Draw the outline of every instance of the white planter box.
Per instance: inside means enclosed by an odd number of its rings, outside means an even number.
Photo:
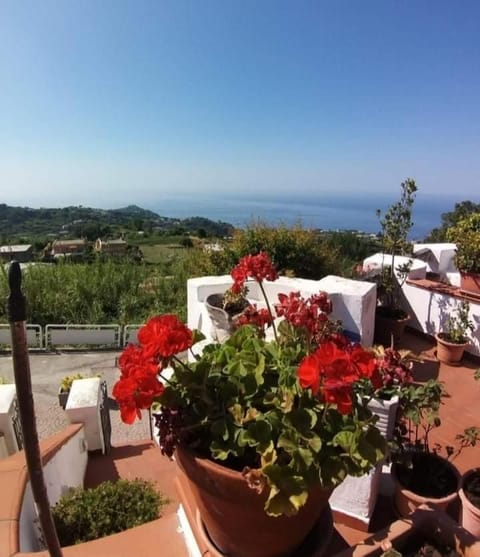
[[[374,510],[379,490],[382,473],[382,462],[375,466],[369,473],[360,477],[348,476],[341,485],[334,489],[329,501],[332,509],[336,514],[336,519],[341,519],[342,515],[351,517],[363,524],[366,531]],[[392,437],[398,403],[398,395],[389,400],[371,399],[368,405],[373,414],[379,417],[376,425],[384,437],[389,441]]]

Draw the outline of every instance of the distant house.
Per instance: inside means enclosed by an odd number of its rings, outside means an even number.
[[[75,254],[83,254],[87,246],[87,241],[84,239],[74,239],[72,240],[55,240],[52,242],[51,255],[54,257],[70,255]]]
[[[0,246],[0,258],[5,261],[10,261],[15,260],[21,262],[27,262],[32,260],[33,252],[32,245],[28,244],[23,245],[8,245]]]
[[[95,251],[104,255],[113,256],[123,256],[127,254],[127,250],[128,246],[127,242],[122,239],[118,239],[105,241],[98,238],[95,243],[94,248]]]

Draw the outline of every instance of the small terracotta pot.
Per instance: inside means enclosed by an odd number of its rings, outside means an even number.
[[[270,517],[265,512],[264,507],[267,493],[258,494],[248,486],[241,473],[222,466],[208,459],[196,457],[194,453],[178,447],[175,456],[183,478],[188,484],[200,513],[201,518],[209,537],[219,551],[230,557],[281,557],[289,555],[300,545],[314,527],[322,514],[328,506],[328,499],[332,490],[320,488],[312,489],[307,502],[295,516]],[[328,524],[325,524],[325,537],[331,534]]]
[[[480,468],[476,468],[468,471],[463,475],[462,480],[461,488],[459,492],[459,496],[462,503],[461,524],[464,528],[480,539],[480,508],[474,505],[467,496],[465,492],[465,488],[468,488],[468,482],[473,480],[473,476],[477,476],[480,482]]]
[[[439,361],[449,364],[459,363],[463,357],[464,352],[469,343],[461,343],[463,344],[448,342],[443,337],[443,333],[436,334],[437,346],[437,352],[436,356]]]
[[[461,282],[460,283],[460,287],[462,291],[468,294],[472,294],[480,297],[480,273],[468,273],[460,271]]]
[[[461,480],[458,470],[449,462],[445,459],[432,453],[425,453],[420,457],[431,461],[437,467],[443,466],[447,474],[452,476],[452,488],[451,492],[441,497],[426,496],[415,493],[402,484],[399,475],[401,465],[397,463],[392,464],[391,474],[394,484],[394,497],[396,512],[402,517],[406,517],[420,506],[424,504],[433,505],[442,510],[446,510],[449,505],[457,498]],[[415,475],[415,463],[411,472]]]

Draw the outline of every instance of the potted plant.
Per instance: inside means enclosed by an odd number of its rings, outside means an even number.
[[[65,410],[72,385],[75,380],[80,379],[85,379],[91,376],[80,373],[76,373],[76,374],[65,376],[62,379],[60,384],[58,393],[59,405]],[[101,377],[101,374],[97,374],[96,377]]]
[[[454,226],[447,229],[447,240],[456,244],[456,265],[461,277],[461,289],[468,293],[472,293],[478,296],[480,295],[480,212],[472,214],[461,220]]]
[[[63,410],[65,410],[68,399],[69,394],[74,380],[81,379],[85,378],[86,376],[78,372],[77,374],[65,376],[62,379],[59,387],[58,396],[59,404]]]
[[[177,355],[192,346],[203,336],[190,330],[172,314],[152,318],[138,333],[139,345],[126,347],[119,360],[121,375],[113,390],[123,420],[129,424],[156,400],[162,407],[157,419],[161,451],[168,456],[175,455],[183,480],[188,483],[203,523],[212,541],[221,551],[232,556],[267,557],[289,554],[302,542],[325,510],[331,490],[348,474],[362,475],[384,457],[385,443],[363,401],[354,396],[352,384],[365,377],[375,378],[378,370],[375,355],[359,346],[350,344],[335,329],[328,317],[332,305],[324,292],[305,299],[297,292],[279,295],[279,301],[273,309],[266,298],[267,308],[262,312],[253,307],[246,311],[239,326],[224,343],[212,343],[204,347],[202,354],[183,362]],[[264,280],[276,280],[277,274],[268,256],[263,252],[243,258],[232,271],[233,291],[240,292],[249,278],[256,281],[264,293]],[[265,329],[272,326],[273,340],[266,341]],[[163,371],[168,365],[173,371],[168,378]],[[273,312],[283,320],[276,327]]]
[[[400,557],[404,556],[421,557],[431,556],[446,557],[480,557],[480,542],[470,533],[460,526],[445,512],[427,505],[422,505],[411,514],[407,519],[403,518],[394,522],[384,529],[372,535],[360,543],[337,554],[336,557]]]
[[[459,496],[462,504],[461,519],[462,526],[480,539],[480,468],[475,468],[467,471],[462,477],[461,488],[459,492]]]
[[[449,315],[445,324],[444,330],[436,335],[437,345],[437,357],[440,361],[448,364],[460,362],[463,356],[464,350],[469,343],[468,332],[473,332],[474,328],[473,322],[469,318],[469,313],[470,307],[468,302],[464,300],[459,304],[455,313]]]
[[[432,379],[424,384],[412,384],[403,387],[401,392],[392,453],[392,475],[395,489],[394,494],[396,510],[400,516],[406,516],[422,504],[432,504],[444,510],[456,499],[460,485],[460,476],[452,462],[464,448],[475,445],[480,430],[474,427],[466,429],[456,436],[457,447],[449,446],[444,447],[445,457],[441,456],[442,447],[437,443],[431,448],[429,436],[432,429],[441,425],[439,412],[443,397],[447,396],[443,384],[436,380]]]
[[[208,296],[205,301],[205,305],[209,316],[212,322],[212,338],[221,342],[227,338],[235,330],[238,318],[249,305],[246,295],[246,287],[237,292],[229,288],[223,293],[215,293]]]
[[[373,350],[376,356],[378,369],[381,380],[375,383],[370,379],[363,379],[355,384],[355,393],[364,400],[368,409],[377,417],[376,426],[387,441],[392,439],[399,399],[399,394],[403,386],[411,382],[412,354],[407,351],[398,351],[390,347],[376,346]],[[361,477],[347,476],[346,480],[333,491],[330,501],[336,522],[346,522],[351,525],[353,518],[358,529],[367,529],[373,514],[380,486],[382,463],[378,463],[369,473]]]
[[[409,255],[411,250],[408,240],[408,235],[412,225],[412,209],[417,190],[414,179],[408,179],[401,184],[401,196],[399,201],[391,205],[382,217],[381,211],[377,209],[377,215],[380,219],[381,231],[382,253],[390,255],[390,261],[388,265],[382,265],[381,273],[378,277],[377,292],[378,304],[376,310],[375,333],[375,341],[381,344],[389,345],[393,342],[398,344],[410,315],[401,307],[401,288],[408,275],[409,265],[404,264],[395,266],[395,257],[401,255]]]

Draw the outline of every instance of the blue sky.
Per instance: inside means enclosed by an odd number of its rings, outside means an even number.
[[[303,192],[397,192],[400,181],[409,176],[416,178],[421,191],[478,200],[480,188],[480,13],[479,0],[411,0],[249,1],[140,1],[0,0],[0,202],[34,206],[77,204],[106,207],[135,203],[146,206],[163,195],[229,191],[240,195]]]

